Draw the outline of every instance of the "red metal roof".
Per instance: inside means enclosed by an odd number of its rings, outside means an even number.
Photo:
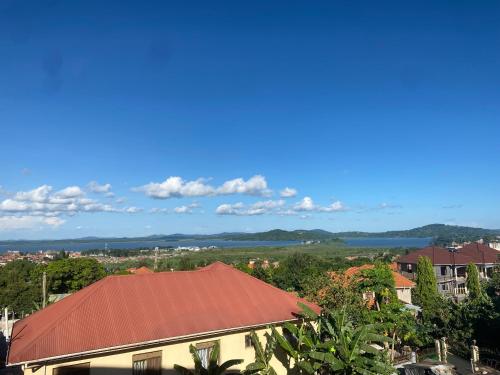
[[[8,363],[13,364],[108,348],[237,328],[262,325],[295,319],[300,309],[297,304],[305,301],[222,263],[218,262],[204,268],[194,271],[166,272],[137,275],[109,276],[52,305],[14,324]],[[319,312],[319,306],[307,303],[310,307]]]
[[[475,243],[473,244],[467,245],[453,252],[441,247],[433,246],[414,251],[407,255],[400,257],[397,261],[397,263],[405,263],[416,264],[419,257],[424,256],[429,257],[434,265],[450,265],[454,264],[461,265],[465,265],[471,263],[479,264],[490,263],[494,263],[498,262],[498,253],[496,250],[492,249],[487,246]]]

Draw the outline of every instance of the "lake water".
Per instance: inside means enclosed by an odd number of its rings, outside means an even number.
[[[352,247],[393,248],[399,247],[416,248],[422,248],[428,246],[431,242],[433,238],[405,238],[401,237],[395,238],[383,238],[369,237],[363,238],[343,238],[348,247]]]
[[[26,243],[0,244],[0,254],[9,250],[17,250],[27,252],[31,252],[51,250],[57,250],[78,251],[94,249],[128,249],[152,249],[157,246],[161,248],[172,247],[202,247],[215,246],[219,248],[234,248],[257,247],[287,246],[300,244],[300,241],[241,241],[219,240],[192,240],[170,241],[163,240],[143,241],[122,241],[112,242],[100,241],[78,242],[69,240],[53,243],[36,242]],[[392,248],[399,247],[421,248],[430,244],[432,238],[370,238],[344,238],[346,245],[350,247]]]
[[[171,247],[202,247],[215,246],[219,248],[235,248],[256,247],[279,246],[287,246],[301,243],[297,241],[241,241],[219,240],[192,240],[170,241],[163,240],[145,241],[119,241],[115,242],[109,241],[73,242],[69,240],[55,243],[31,243],[0,245],[0,254],[9,250],[17,250],[25,252],[33,252],[51,250],[56,250],[77,251],[108,248],[109,249],[153,249],[156,247],[164,248]]]

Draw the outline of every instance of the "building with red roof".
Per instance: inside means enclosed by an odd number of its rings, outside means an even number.
[[[404,276],[395,271],[395,264],[391,264],[390,266],[392,274],[394,279],[396,291],[398,299],[405,303],[410,304],[412,303],[411,294],[411,289],[415,287],[415,283]],[[376,266],[372,264],[366,264],[361,266],[348,268],[343,274],[349,279],[351,279],[356,275],[365,270],[372,269]]]
[[[247,336],[251,329],[263,335],[268,325],[273,324],[279,326],[286,321],[296,321],[300,310],[299,303],[305,303],[319,313],[319,307],[222,263],[218,262],[198,270],[109,276],[17,322],[13,328],[7,363],[22,365],[25,374],[90,374],[104,374],[119,368],[131,374],[133,369],[149,369],[153,371],[172,370],[174,364],[192,367],[188,344],[194,344],[199,350],[201,356],[206,356],[216,343],[220,343],[220,361],[242,357],[245,361],[240,368],[254,360],[254,353]]]
[[[472,243],[458,249],[448,249],[436,246],[430,246],[410,253],[397,259],[398,268],[402,274],[409,278],[414,279],[419,257],[425,256],[429,258],[433,264],[438,284],[438,290],[444,295],[458,298],[462,298],[467,294],[466,285],[466,266],[471,263],[475,264],[479,272],[480,278],[485,279],[492,277],[495,265],[500,263],[500,254],[498,251],[480,243]]]

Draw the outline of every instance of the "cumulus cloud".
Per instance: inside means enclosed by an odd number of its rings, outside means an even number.
[[[56,228],[65,223],[65,220],[55,217],[26,216],[0,216],[0,231],[29,229],[48,227]]]
[[[69,186],[61,190],[54,192],[52,186],[46,185],[42,185],[32,190],[18,192],[0,202],[0,216],[12,215],[13,214],[28,216],[37,216],[54,217],[64,215],[74,215],[80,212],[128,212],[130,211],[119,209],[109,204],[105,204],[93,199],[85,197],[85,192],[78,186]]]
[[[160,183],[154,182],[141,186],[131,189],[136,192],[142,192],[149,197],[157,199],[162,199],[188,197],[202,197],[219,195],[242,194],[260,196],[267,196],[271,194],[271,190],[268,188],[266,179],[262,176],[256,175],[247,180],[240,178],[227,181],[218,187],[214,187],[208,184],[206,180],[201,178],[191,181],[187,181],[178,176],[173,176]]]
[[[250,205],[246,205],[240,202],[233,204],[222,204],[217,207],[215,212],[219,215],[227,215],[250,216],[261,215],[265,214],[276,213],[285,205],[285,200],[268,200],[266,201],[261,201]]]
[[[104,184],[99,184],[99,183],[95,181],[91,181],[87,186],[87,187],[90,192],[97,193],[110,193],[111,191],[112,185],[108,183]]]
[[[316,205],[311,197],[306,196],[302,200],[298,202],[293,206],[293,210],[299,212],[307,211],[310,212],[334,212],[346,210],[344,206],[341,201],[336,201],[331,204],[326,206]]]
[[[284,198],[288,198],[295,197],[297,194],[297,190],[292,188],[286,187],[285,189],[281,190],[280,195],[280,196]]]
[[[79,197],[84,195],[84,194],[80,187],[76,186],[70,186],[58,191],[55,195],[56,197],[64,199],[73,198]]]

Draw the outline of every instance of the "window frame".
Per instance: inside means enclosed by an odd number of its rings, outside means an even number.
[[[210,357],[213,349],[218,343],[219,347],[219,351],[217,359],[217,362],[219,365],[220,361],[220,341],[218,340],[211,340],[213,341],[208,341],[197,343],[195,345],[196,350],[199,356],[199,350],[203,350],[208,349],[207,358],[207,365],[206,367],[202,365],[204,368],[208,368],[209,362]]]
[[[135,354],[132,357],[132,375],[140,375],[141,373],[149,375],[152,371],[157,371],[158,374],[161,374],[162,370],[162,350],[155,351]],[[148,369],[148,365],[150,360],[159,360],[158,369],[154,368]],[[146,363],[146,367],[143,369],[136,369],[134,365],[138,362],[144,362]]]

